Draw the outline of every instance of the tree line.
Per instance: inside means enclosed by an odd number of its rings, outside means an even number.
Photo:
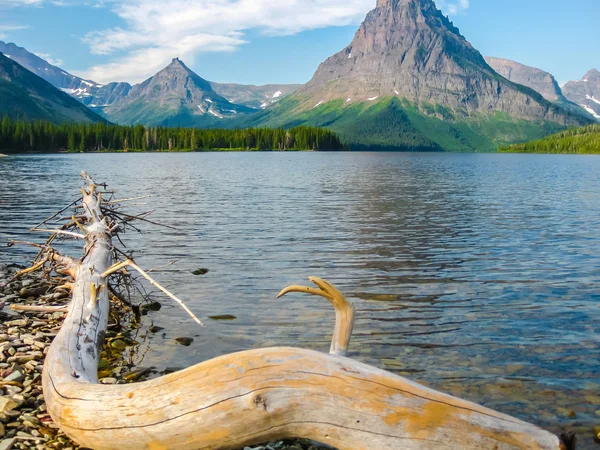
[[[526,143],[509,146],[500,149],[501,152],[526,153],[546,153],[569,154],[600,154],[600,125],[591,125],[583,127],[572,128],[559,133],[548,136],[543,139]]]
[[[45,121],[34,121],[30,122],[3,117],[0,126],[0,151],[9,152],[63,151],[74,152],[129,151],[192,151],[225,150],[343,150],[344,146],[335,133],[327,129],[305,126],[288,129],[253,128],[245,129],[208,129],[129,126],[124,126],[101,123],[84,124],[72,123],[59,125]]]

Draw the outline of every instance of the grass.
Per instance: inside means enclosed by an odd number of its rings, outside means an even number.
[[[347,104],[341,99],[328,102],[309,110],[302,110],[304,99],[297,97],[283,99],[275,108],[244,118],[245,123],[253,126],[288,127],[303,125],[326,127],[338,133],[343,141],[353,149],[381,150],[470,152],[492,152],[509,144],[520,143],[542,138],[551,133],[556,133],[566,128],[558,124],[544,121],[530,121],[514,118],[504,113],[485,114],[477,113],[468,115],[443,106],[429,103],[416,104],[407,100],[394,97],[382,98],[375,102],[368,102]]]

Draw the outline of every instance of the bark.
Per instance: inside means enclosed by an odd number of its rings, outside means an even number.
[[[226,355],[173,374],[142,383],[110,386],[97,384],[97,368],[109,311],[107,276],[113,263],[110,231],[100,212],[101,200],[91,182],[84,190],[83,202],[85,214],[85,256],[79,264],[68,315],[47,356],[43,376],[44,395],[49,413],[66,434],[83,446],[96,449],[234,449],[270,440],[297,437],[310,438],[343,450],[374,449],[561,449],[558,437],[533,425],[463,400],[424,387],[395,375],[341,356],[347,348],[354,318],[353,308],[333,286],[317,278],[312,279],[320,290],[295,286],[283,292],[307,292],[324,296],[333,303],[338,314],[331,355],[295,348],[271,348]]]

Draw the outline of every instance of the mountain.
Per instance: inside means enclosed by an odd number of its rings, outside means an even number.
[[[62,69],[49,63],[40,57],[13,43],[7,43],[0,41],[0,51],[13,60],[33,73],[47,81],[57,88],[77,99],[87,106],[94,108],[108,105],[128,94],[132,86],[128,83],[111,83],[106,85],[102,85],[90,80],[85,80],[69,73]]]
[[[589,111],[585,109],[580,105],[569,100],[563,95],[563,92],[555,79],[551,74],[540,69],[524,65],[517,62],[505,59],[492,57],[486,57],[486,62],[498,73],[510,81],[523,85],[532,89],[539,93],[547,100],[575,114],[584,116],[589,119],[593,118]]]
[[[91,81],[85,80],[70,74],[59,68],[50,64],[43,59],[21,47],[19,47],[13,43],[5,43],[0,40],[0,51],[6,56],[12,59],[33,73],[47,81],[54,86],[75,97],[80,98],[88,97],[92,95],[92,88],[97,88],[101,86],[96,83]]]
[[[301,85],[285,84],[273,84],[260,86],[233,84],[229,84],[210,82],[211,86],[216,93],[225,98],[232,103],[246,106],[257,109],[263,109],[281,100],[296,91]]]
[[[133,87],[127,96],[114,103],[104,110],[104,115],[112,121],[122,124],[136,124],[170,126],[214,126],[224,119],[251,112],[251,108],[245,106],[233,104],[215,92],[209,82],[200,77],[192,71],[176,57],[169,66],[144,82]]]
[[[549,73],[539,69],[521,64],[517,62],[506,59],[493,57],[485,57],[486,62],[498,73],[508,80],[531,88],[539,93],[546,99],[553,102],[564,99],[564,97],[559,85],[553,76]]]
[[[583,77],[581,81],[569,81],[563,88],[564,95],[571,101],[580,105],[596,118],[600,120],[600,73],[597,69],[592,69]]]
[[[99,122],[104,120],[79,102],[50,84],[11,59],[0,53],[0,116],[32,120],[47,120],[55,123],[72,122]]]
[[[246,122],[256,125],[285,126],[304,124],[327,126],[340,133],[351,144],[373,148],[419,149],[469,151],[493,150],[500,144],[531,140],[572,125],[585,125],[590,121],[549,102],[533,90],[510,81],[495,72],[449,20],[437,9],[433,0],[378,0],[376,8],[369,13],[349,45],[320,65],[310,82],[285,99]]]
[[[132,88],[131,84],[124,82],[113,82],[102,86],[93,92],[93,95],[82,99],[82,102],[91,108],[101,108],[110,106],[114,103],[124,98],[128,95]]]

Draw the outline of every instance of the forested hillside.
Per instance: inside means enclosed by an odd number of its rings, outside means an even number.
[[[280,129],[257,128],[237,130],[181,128],[130,126],[119,126],[102,123],[90,124],[66,124],[58,125],[44,121],[26,122],[3,117],[0,127],[0,152],[55,151],[83,152],[90,151],[161,151],[240,150],[342,150],[343,146],[336,134],[329,130],[311,127],[299,127],[286,130]]]
[[[543,139],[527,143],[509,146],[499,150],[502,152],[525,153],[547,153],[570,154],[600,154],[600,125],[591,125],[586,127],[574,128],[555,134],[549,136]]]

